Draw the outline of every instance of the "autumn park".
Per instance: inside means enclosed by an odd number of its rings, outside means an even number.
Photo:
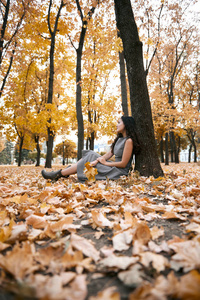
[[[200,300],[200,83],[199,2],[195,0],[0,0],[1,27],[0,32],[0,300],[182,300]]]

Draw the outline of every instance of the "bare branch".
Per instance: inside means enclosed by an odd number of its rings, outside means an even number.
[[[4,37],[7,24],[9,11],[10,4],[10,0],[8,0],[5,8],[5,14],[3,16],[3,23],[0,33],[1,33],[0,36],[0,65],[2,61],[2,59],[3,45],[4,41]]]
[[[12,51],[12,56],[11,54],[9,66],[6,73],[5,77],[4,77],[0,91],[0,98],[1,98],[4,87],[6,83],[7,78],[10,72],[13,61],[13,59],[17,43],[15,41],[15,47]]]
[[[76,0],[77,7],[80,14],[80,15],[82,22],[84,17],[82,11],[79,0]]]
[[[77,49],[74,44],[69,34],[68,33],[68,37],[69,39],[71,44],[76,51],[77,51]]]
[[[48,22],[48,26],[50,34],[51,36],[53,33],[51,29],[50,20],[51,8],[52,4],[52,0],[50,0],[48,11],[47,22]]]
[[[62,0],[57,14],[56,19],[54,26],[54,34],[55,34],[57,30],[58,22],[62,8],[67,4],[64,4],[63,0]]]
[[[37,34],[42,37],[42,38],[47,40],[51,40],[51,38],[50,37],[46,37],[38,31],[37,30]]]
[[[18,32],[19,29],[26,14],[27,8],[29,5],[31,1],[32,0],[30,0],[27,5],[27,7],[25,6],[23,2],[21,3],[23,3],[23,7],[24,7],[23,13],[19,21],[13,34],[9,41],[5,44],[4,49],[5,49],[7,50],[12,41]]]
[[[157,42],[153,53],[148,66],[145,72],[146,74],[147,77],[152,61],[153,61],[153,57],[154,58],[158,48],[160,37],[160,22],[162,10],[164,6],[162,3],[160,10],[158,20],[158,30],[157,28],[158,34],[158,40]]]

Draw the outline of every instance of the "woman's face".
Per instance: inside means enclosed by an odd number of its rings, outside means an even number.
[[[125,131],[125,126],[121,118],[118,120],[117,127],[117,133],[122,133],[122,135]]]

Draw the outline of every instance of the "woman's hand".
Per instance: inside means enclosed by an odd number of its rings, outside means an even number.
[[[98,161],[96,160],[92,162],[91,161],[91,165],[94,167],[97,165]]]
[[[106,161],[104,157],[98,157],[97,159],[99,163],[100,161],[100,163],[105,165],[106,163]]]

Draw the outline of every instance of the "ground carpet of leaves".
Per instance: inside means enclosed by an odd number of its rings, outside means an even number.
[[[97,300],[142,299],[148,300],[183,299],[200,299],[200,164],[182,164],[177,165],[163,166],[165,177],[156,179],[141,177],[134,173],[117,181],[99,181],[91,183],[80,184],[74,175],[67,179],[61,179],[54,183],[44,180],[41,175],[41,168],[30,166],[17,167],[13,166],[0,166],[0,286],[2,299],[36,299]]]

